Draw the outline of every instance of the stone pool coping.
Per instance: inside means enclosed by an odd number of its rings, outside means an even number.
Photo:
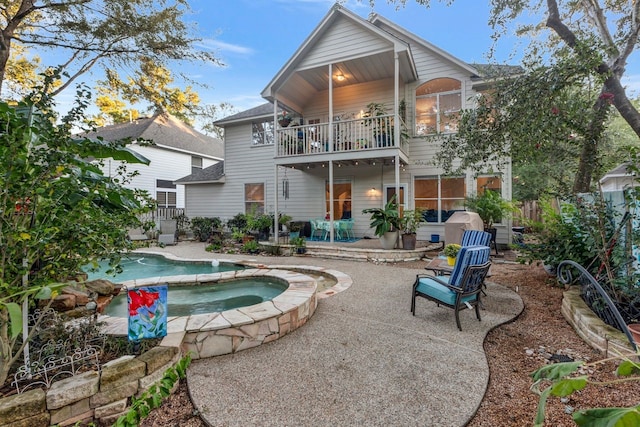
[[[353,283],[349,276],[339,271],[311,266],[266,265],[247,262],[240,262],[221,259],[217,261],[243,265],[249,267],[243,270],[191,275],[167,276],[141,279],[122,282],[127,289],[164,283],[176,284],[220,282],[249,277],[268,277],[283,280],[289,283],[288,289],[270,301],[226,311],[186,316],[169,316],[167,326],[167,335],[160,345],[180,347],[184,352],[191,352],[192,358],[197,359],[232,353],[273,341],[305,324],[315,311],[318,299],[326,298],[348,288]],[[103,323],[103,333],[127,336],[128,322],[126,318],[100,315],[98,320]],[[317,284],[315,279],[303,273],[332,275],[336,281],[336,285],[320,293],[316,292]],[[153,253],[173,260],[187,262],[211,262],[211,259],[184,259],[163,254]]]

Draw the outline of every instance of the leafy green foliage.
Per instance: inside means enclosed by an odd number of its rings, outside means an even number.
[[[111,157],[131,162],[147,161],[124,149],[124,143],[97,141],[71,136],[71,129],[82,124],[90,93],[83,87],[78,88],[76,104],[67,115],[57,121],[47,85],[59,77],[54,72],[44,76],[44,86],[37,88],[27,101],[16,106],[0,102],[0,122],[3,134],[0,149],[0,346],[0,383],[4,382],[11,365],[16,361],[25,342],[18,343],[16,333],[21,325],[17,307],[34,298],[47,298],[66,281],[76,276],[81,266],[106,258],[115,266],[122,253],[130,248],[126,229],[141,226],[137,215],[154,207],[153,201],[144,193],[122,187],[130,178],[125,169],[119,169],[114,177],[105,177],[97,164],[102,158]]]
[[[608,386],[612,383],[592,383],[587,375],[576,376],[576,372],[581,368],[593,369],[602,364],[602,360],[587,364],[581,361],[574,361],[543,366],[530,375],[534,381],[530,389],[540,396],[538,408],[534,422],[535,426],[543,427],[546,402],[549,396],[566,397],[577,391],[582,390],[590,384],[596,384],[600,386]],[[636,426],[640,421],[640,405],[629,408],[601,408],[578,411],[573,414],[573,418],[577,425],[591,427],[612,426]],[[628,381],[640,381],[640,364],[624,356],[619,356],[612,359],[622,360],[616,374]],[[544,390],[539,388],[546,384]]]
[[[122,99],[132,105],[136,105],[143,101],[149,104],[148,112],[153,114],[158,111],[166,111],[186,123],[192,124],[193,120],[199,111],[199,96],[188,86],[183,89],[170,86],[174,81],[170,70],[163,66],[157,64],[149,58],[141,58],[139,68],[124,82],[114,69],[107,70],[107,80],[99,81],[97,90],[99,94],[96,102],[101,111],[101,118],[109,117],[111,123],[122,123],[130,120],[129,111]]]
[[[478,214],[483,221],[485,229],[487,230],[491,228],[495,222],[501,222],[502,219],[505,219],[515,211],[515,206],[510,202],[502,198],[499,192],[487,189],[483,193],[479,195],[468,197],[465,200],[465,207]]]
[[[195,217],[191,219],[191,229],[194,233],[194,237],[200,241],[203,242],[207,241],[214,231],[220,229],[222,225],[221,219],[217,217],[213,217],[209,218],[205,217]]]
[[[111,0],[106,2],[97,0],[80,1],[68,0],[53,2],[40,2],[35,5],[30,0],[3,2],[3,18],[1,26],[4,49],[0,50],[0,85],[5,75],[6,66],[16,39],[25,48],[35,47],[40,50],[55,49],[60,62],[69,74],[51,94],[56,94],[67,87],[76,79],[97,64],[109,68],[133,68],[147,59],[159,66],[164,66],[175,61],[195,61],[216,64],[220,63],[211,52],[194,48],[200,39],[194,35],[196,27],[186,23],[183,18],[190,10],[187,0],[168,1],[164,0]]]
[[[383,236],[386,232],[395,230],[400,228],[400,219],[398,207],[396,201],[396,196],[394,195],[385,205],[383,208],[371,208],[365,209],[361,212],[365,214],[370,214],[370,227],[374,229],[375,236]]]
[[[243,252],[248,253],[254,253],[258,251],[259,249],[259,245],[258,241],[254,240],[250,240],[245,243],[244,243],[242,248]]]
[[[564,260],[572,260],[584,266],[590,265],[599,252],[594,237],[595,229],[588,233],[584,215],[593,213],[585,207],[579,209],[570,204],[562,204],[562,213],[556,211],[551,199],[541,200],[543,227],[538,228],[538,232],[534,234],[535,243],[528,244],[519,249],[519,261],[528,263],[540,261],[547,265],[554,267]]]
[[[164,399],[170,395],[175,384],[181,379],[186,378],[186,371],[191,362],[191,355],[189,354],[180,359],[176,365],[166,370],[162,378],[137,398],[132,398],[132,403],[127,413],[119,418],[114,425],[117,427],[134,427],[139,425],[141,420],[148,416],[152,409],[160,407]]]

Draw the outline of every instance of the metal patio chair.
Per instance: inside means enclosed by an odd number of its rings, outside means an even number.
[[[465,246],[460,249],[453,270],[449,276],[435,276],[427,274],[418,274],[412,290],[411,312],[415,317],[415,305],[416,297],[422,297],[435,302],[438,306],[443,305],[454,309],[457,328],[462,331],[459,316],[459,311],[465,308],[475,308],[476,316],[480,322],[481,293],[485,279],[491,264],[489,260],[490,248],[486,246]]]

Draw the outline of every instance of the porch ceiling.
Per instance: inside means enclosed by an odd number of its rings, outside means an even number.
[[[341,167],[362,167],[381,166],[390,167],[395,164],[395,156],[391,155],[379,156],[355,156],[351,155],[343,158],[334,156],[332,160],[334,164],[334,168]],[[325,158],[314,156],[302,156],[297,158],[280,158],[276,159],[276,165],[289,168],[294,168],[299,170],[324,169],[328,170],[328,165],[329,161]],[[400,159],[400,167],[403,168],[408,164],[408,158],[401,152]]]
[[[344,60],[333,63],[333,76],[340,74],[345,77],[341,82],[333,77],[333,87],[338,88],[368,82],[392,78],[394,77],[394,54],[391,50],[359,58]],[[328,65],[322,65],[311,68],[296,70],[278,90],[278,100],[294,109],[302,110],[318,92],[329,91],[329,82]],[[409,57],[406,52],[399,52],[399,59],[400,81],[404,83],[414,81],[416,77]]]

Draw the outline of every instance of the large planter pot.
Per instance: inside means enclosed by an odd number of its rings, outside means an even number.
[[[640,347],[640,323],[636,323],[632,324],[628,324],[627,327],[629,330],[631,334],[636,345]]]
[[[398,231],[389,231],[391,232],[387,232],[379,238],[383,249],[388,250],[394,249],[396,245],[398,238]]]
[[[416,246],[417,236],[414,232],[410,234],[402,234],[402,239],[403,249],[408,250],[414,250]]]

